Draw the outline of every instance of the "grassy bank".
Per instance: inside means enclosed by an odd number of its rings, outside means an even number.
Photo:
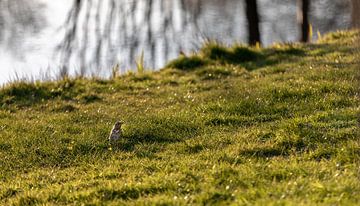
[[[276,45],[265,49],[247,48],[240,46],[229,48],[210,42],[197,55],[180,57],[158,72],[129,74],[109,80],[93,79],[67,79],[55,82],[9,84],[0,90],[0,205],[80,205],[84,203],[91,205],[187,205],[226,205],[354,205],[360,202],[360,146],[358,122],[359,102],[358,95],[358,51],[355,45],[358,32],[338,32],[325,37],[315,44]],[[118,147],[108,148],[107,137],[114,122],[120,119],[125,122],[123,136]]]

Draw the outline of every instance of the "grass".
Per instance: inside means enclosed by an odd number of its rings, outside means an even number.
[[[357,205],[360,201],[359,169],[360,161],[358,75],[359,50],[355,45],[359,33],[355,31],[331,33],[315,44],[285,44],[259,49],[236,46],[229,48],[210,42],[197,54],[188,57],[184,56],[168,64],[167,68],[154,72],[131,73],[108,80],[98,79],[68,78],[54,82],[31,83],[14,82],[0,89],[0,205],[240,205]],[[120,119],[124,121],[123,137],[116,148],[108,149],[107,136],[113,124]]]

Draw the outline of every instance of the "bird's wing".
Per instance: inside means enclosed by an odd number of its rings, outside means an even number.
[[[110,132],[108,139],[112,139],[113,133],[114,135],[114,131],[113,128]]]

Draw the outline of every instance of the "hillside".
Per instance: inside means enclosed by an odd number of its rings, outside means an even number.
[[[147,72],[129,73],[106,80],[100,79],[68,78],[54,82],[29,83],[14,82],[0,89],[0,205],[124,205],[286,205],[355,205],[360,202],[360,146],[358,122],[359,103],[358,94],[358,71],[359,53],[356,40],[360,32],[351,31],[330,34],[313,44],[284,44],[262,49],[243,47],[239,45],[227,48],[213,42],[207,43],[199,53],[182,57],[169,63],[167,67],[157,72]],[[106,141],[112,125],[119,119],[124,121],[123,136],[118,146],[110,148]]]

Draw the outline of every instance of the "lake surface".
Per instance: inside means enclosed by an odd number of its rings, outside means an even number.
[[[106,77],[110,75],[111,68],[118,63],[121,72],[135,68],[134,63],[143,53],[146,67],[150,69],[159,69],[168,61],[177,57],[180,51],[187,52],[196,51],[206,39],[212,39],[228,44],[236,42],[246,43],[247,33],[243,0],[94,0],[82,1],[77,14],[73,6],[74,0],[1,0],[0,5],[0,84],[24,77],[28,79],[46,79],[58,77],[61,69],[68,69],[70,74],[94,75]],[[267,46],[275,42],[293,42],[299,39],[299,30],[296,13],[297,9],[295,0],[258,0],[261,19],[260,27],[263,45]],[[315,40],[317,31],[323,34],[330,31],[350,28],[350,16],[351,10],[349,0],[314,0],[311,7],[311,21]]]

